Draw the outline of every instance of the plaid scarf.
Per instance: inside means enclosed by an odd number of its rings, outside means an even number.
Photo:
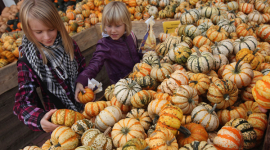
[[[70,85],[71,87],[72,92],[74,93],[75,89],[74,88],[76,78],[78,74],[78,65],[75,59],[71,61],[70,57],[64,50],[64,48],[62,44],[62,40],[60,35],[58,32],[58,34],[53,45],[51,46],[45,46],[42,44],[46,49],[50,50],[53,54],[53,55],[49,54],[47,51],[43,51],[47,59],[49,64],[51,64],[51,68],[50,66],[49,68],[47,64],[43,64],[43,60],[38,57],[39,52],[36,46],[31,42],[24,36],[22,40],[21,50],[20,51],[27,59],[31,65],[33,69],[47,87],[48,90],[54,95],[59,98],[66,107],[67,109],[71,109],[75,111],[79,111],[79,108],[83,107],[82,106],[82,104],[81,104],[76,101],[75,102],[74,101],[75,105],[73,103],[68,97],[65,90],[63,88],[57,81],[57,79],[53,76],[52,71],[54,71],[59,78],[65,81],[65,83]]]

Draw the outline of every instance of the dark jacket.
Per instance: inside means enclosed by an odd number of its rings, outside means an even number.
[[[135,63],[139,63],[142,56],[142,54],[138,53],[137,46],[137,41],[132,38],[136,36],[132,33],[127,37],[124,35],[120,38],[118,40],[114,40],[110,37],[104,37],[98,41],[97,45],[96,46],[96,50],[93,55],[93,56],[88,65],[85,69],[78,77],[76,82],[78,82],[86,86],[88,81],[88,77],[90,79],[97,77],[96,76],[102,68],[105,63],[106,70],[110,79],[111,83],[114,84],[120,79],[124,77],[131,72],[135,64]]]

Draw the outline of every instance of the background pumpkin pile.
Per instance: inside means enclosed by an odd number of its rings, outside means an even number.
[[[50,139],[41,148],[45,149],[52,147],[60,147],[64,149],[88,149],[107,149],[143,149],[148,148],[152,150],[157,149],[173,149],[177,150],[194,149],[198,147],[227,150],[242,149],[250,149],[259,147],[262,142],[267,125],[267,115],[259,110],[258,105],[266,109],[270,109],[269,94],[270,65],[269,60],[270,49],[269,40],[270,30],[268,15],[268,1],[242,1],[225,3],[221,1],[210,2],[198,1],[194,9],[185,8],[180,17],[180,26],[175,29],[175,33],[169,34],[161,33],[159,37],[160,41],[155,50],[145,53],[140,63],[135,64],[132,72],[127,78],[119,80],[116,84],[107,87],[104,95],[107,101],[87,102],[82,114],[76,113],[69,110],[58,110],[52,118],[53,123],[62,125],[53,132]],[[93,93],[89,92],[80,100],[85,102],[93,99]],[[63,119],[70,118],[70,120]]]

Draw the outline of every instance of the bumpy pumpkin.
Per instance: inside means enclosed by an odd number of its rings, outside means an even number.
[[[254,51],[252,51],[246,48],[242,49],[236,54],[236,61],[242,60],[243,61],[246,63],[249,63],[251,66],[253,70],[259,70],[260,68],[260,66],[262,62],[260,58],[261,57],[257,55],[259,54],[256,55],[256,54],[259,49],[258,49]]]
[[[81,136],[82,136],[83,133],[87,130],[93,127],[94,127],[94,122],[93,124],[90,120],[86,119],[81,119],[83,120],[79,120],[74,123],[71,128],[72,130]]]
[[[190,114],[193,109],[198,105],[198,101],[199,97],[197,93],[196,89],[193,88],[187,85],[182,85],[177,88],[176,88],[172,97],[172,104],[179,107],[183,112],[183,114]]]
[[[238,97],[238,89],[236,85],[237,84],[235,84],[229,80],[223,79],[218,79],[210,85],[209,90],[208,88],[207,99],[211,102],[217,104],[217,108],[222,109],[224,109],[228,107],[233,105],[236,101]]]
[[[250,149],[254,147],[256,143],[256,141],[257,135],[252,126],[249,122],[244,119],[240,118],[237,118],[233,119],[226,123],[225,126],[231,126],[236,128],[240,130],[243,136],[244,142],[244,148],[246,149]]]
[[[98,148],[105,149],[112,149],[112,139],[106,136],[110,130],[110,128],[109,128],[103,133],[102,133],[97,129],[92,128],[92,129],[87,130],[82,136],[81,141],[83,146],[90,146],[96,149]]]
[[[53,116],[52,114],[51,119],[52,123],[60,125],[65,125],[63,126],[71,127],[77,120],[81,120],[84,119],[84,116],[78,112],[72,110],[66,109],[60,109],[53,113]]]
[[[130,140],[126,143],[125,144],[122,148],[122,150],[131,150],[131,149],[135,150],[139,150],[143,149],[147,147],[147,144],[145,140],[143,139],[138,138],[134,138]]]
[[[148,74],[148,76],[140,77],[135,78],[134,81],[135,81],[141,86],[142,90],[156,90],[156,89],[158,85],[157,81],[152,77],[151,78]]]

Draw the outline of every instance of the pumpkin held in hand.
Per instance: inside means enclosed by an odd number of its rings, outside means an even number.
[[[78,97],[79,101],[84,104],[89,103],[87,102],[91,102],[95,99],[95,95],[93,91],[87,87],[85,89],[85,93],[84,93],[81,91],[79,92]]]
[[[60,109],[53,113],[53,116],[52,114],[51,118],[52,123],[59,125],[65,125],[63,126],[71,127],[77,120],[81,120],[84,119],[84,116],[78,112],[72,110],[66,109]]]

